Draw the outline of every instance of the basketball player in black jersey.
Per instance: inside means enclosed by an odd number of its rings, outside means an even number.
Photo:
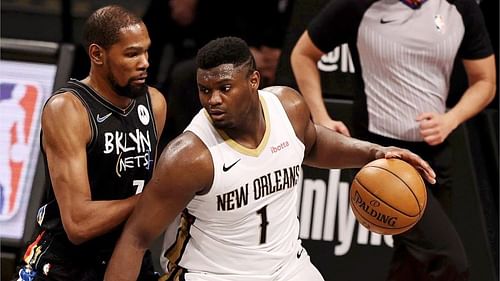
[[[91,63],[89,76],[80,81],[72,79],[49,99],[44,108],[41,120],[42,124],[41,143],[49,180],[46,198],[38,212],[37,221],[39,231],[27,249],[24,258],[25,265],[20,272],[21,280],[102,280],[105,268],[122,229],[122,225],[133,209],[144,187],[151,178],[155,162],[158,137],[163,130],[167,108],[165,99],[159,91],[145,84],[148,66],[148,49],[151,44],[147,29],[141,19],[119,6],[112,5],[97,10],[89,18],[84,27],[84,41]],[[145,254],[139,280],[156,280],[150,253]]]

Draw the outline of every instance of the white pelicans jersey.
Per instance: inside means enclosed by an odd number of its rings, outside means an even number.
[[[191,131],[199,137],[209,149],[213,159],[214,179],[210,191],[206,194],[194,197],[187,207],[182,217],[176,241],[165,253],[168,260],[168,271],[177,276],[192,272],[207,274],[206,280],[276,280],[289,262],[299,257],[303,250],[299,238],[299,225],[296,208],[297,190],[305,148],[303,143],[298,138],[279,99],[272,92],[258,91],[266,123],[266,129],[263,139],[257,148],[251,149],[242,146],[214,127],[207,112],[203,109],[196,115],[185,131]],[[184,279],[172,277],[168,280]]]

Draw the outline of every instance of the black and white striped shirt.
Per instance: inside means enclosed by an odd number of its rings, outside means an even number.
[[[427,0],[419,9],[412,9],[399,0],[331,0],[307,28],[314,45],[327,53],[342,43],[349,43],[356,69],[364,88],[363,106],[365,110],[361,116],[354,116],[354,122],[365,123],[370,132],[392,138],[408,141],[422,141],[416,117],[423,112],[445,113],[451,73],[455,58],[472,59],[485,58],[493,53],[482,15],[475,0]]]

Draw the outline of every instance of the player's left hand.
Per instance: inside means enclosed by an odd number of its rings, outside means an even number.
[[[455,121],[450,118],[445,114],[441,114],[433,112],[424,112],[417,116],[416,120],[419,124],[420,132],[425,142],[432,146],[436,145],[441,144],[456,127],[457,125]]]
[[[382,157],[387,159],[392,158],[397,158],[402,160],[412,165],[416,169],[417,169],[422,176],[425,180],[432,184],[436,184],[436,175],[434,171],[428,163],[428,162],[423,159],[418,155],[414,153],[407,149],[398,148],[398,147],[391,146],[389,147],[384,147],[380,153],[377,158],[382,158]]]

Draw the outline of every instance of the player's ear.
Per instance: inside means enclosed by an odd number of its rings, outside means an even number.
[[[253,71],[253,72],[250,76],[250,84],[253,89],[257,89],[259,88],[260,80],[260,73],[257,71]]]
[[[90,59],[94,64],[101,65],[103,64],[104,50],[99,45],[95,44],[91,44],[88,51]]]

